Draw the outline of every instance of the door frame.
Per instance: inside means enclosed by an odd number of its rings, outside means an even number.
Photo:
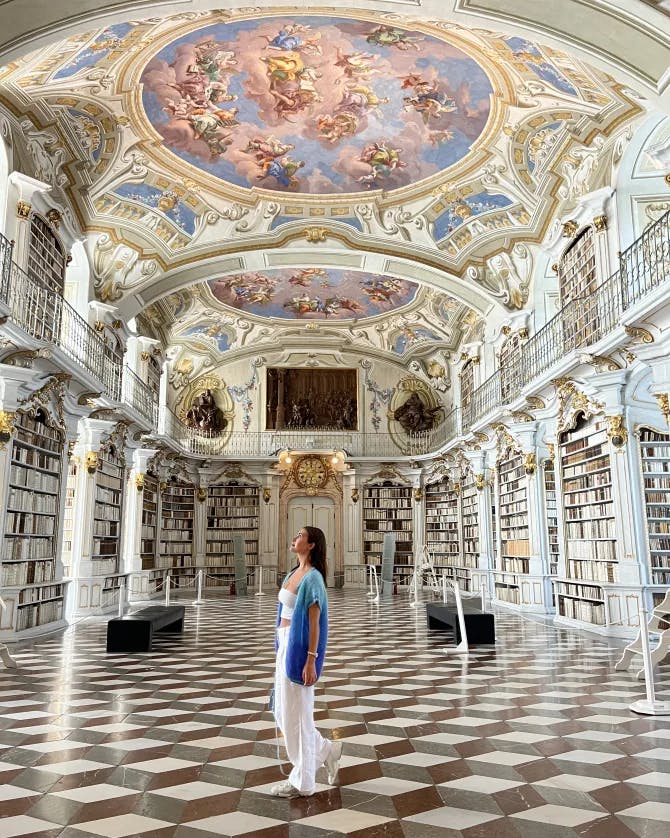
[[[293,485],[280,495],[277,569],[280,583],[283,577],[288,571],[288,547],[283,546],[288,544],[288,505],[290,500],[295,497],[320,497],[333,499],[335,523],[334,539],[335,543],[335,556],[327,556],[327,561],[331,564],[335,588],[342,587],[344,579],[343,562],[342,492],[340,487],[331,487],[332,481],[329,481],[329,485],[310,496],[306,493],[305,489]]]

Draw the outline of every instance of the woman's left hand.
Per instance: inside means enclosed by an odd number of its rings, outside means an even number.
[[[312,656],[308,656],[307,661],[302,672],[303,682],[305,686],[310,686],[316,683],[317,679],[316,666]]]

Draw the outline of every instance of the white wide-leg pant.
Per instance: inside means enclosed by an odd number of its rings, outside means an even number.
[[[302,794],[308,795],[314,793],[316,783],[315,776],[318,769],[329,755],[332,745],[331,741],[321,736],[314,723],[314,686],[305,686],[294,683],[287,678],[285,662],[290,627],[277,629],[278,645],[275,678],[274,711],[277,724],[283,735],[288,757],[293,766],[288,780]]]

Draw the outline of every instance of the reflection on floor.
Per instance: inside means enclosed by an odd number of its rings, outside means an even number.
[[[323,838],[330,835],[501,838],[521,837],[667,838],[670,819],[670,719],[636,717],[627,706],[644,691],[632,674],[612,671],[620,650],[591,635],[563,631],[501,611],[497,618],[498,646],[475,650],[466,662],[449,652],[449,635],[426,631],[424,608],[410,609],[404,596],[379,606],[368,602],[363,591],[333,591],[330,596],[331,634],[325,670],[318,694],[318,725],[326,734],[344,740],[343,765],[336,788],[322,782],[313,798],[286,800],[268,796],[269,785],[283,778],[277,758],[274,724],[265,706],[273,674],[274,597],[221,599],[188,608],[185,636],[160,638],[153,654],[124,657],[104,654],[105,621],[88,619],[65,634],[17,652],[20,671],[0,672],[0,835],[75,838],[86,836],[142,836],[148,838],[245,835],[260,838]],[[670,699],[670,669],[662,672],[659,699]]]

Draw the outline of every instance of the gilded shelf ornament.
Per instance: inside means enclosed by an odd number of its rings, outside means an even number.
[[[99,320],[94,321],[94,330],[100,333],[104,331],[105,327],[105,323]]]
[[[102,393],[100,392],[92,392],[85,392],[80,394],[77,400],[77,404],[82,406],[91,407],[95,407],[95,400],[101,397]]]
[[[523,464],[524,470],[527,475],[531,476],[535,474],[537,468],[537,464],[536,457],[535,453],[528,453],[523,455]]]
[[[164,493],[166,490],[168,485],[166,481],[161,481],[159,484],[159,489],[160,493]]]
[[[526,401],[529,408],[538,410],[547,407],[544,401],[541,397],[535,396],[527,396]]]
[[[99,453],[92,451],[86,453],[85,461],[85,465],[86,469],[89,474],[94,474],[98,469],[100,465]]]
[[[207,499],[207,488],[203,487],[199,487],[197,490],[197,500],[202,503],[203,502]]]
[[[120,319],[114,319],[111,324],[112,328],[116,330],[120,329],[123,325],[123,321]]]
[[[359,490],[357,487],[353,487],[351,491],[351,499],[353,503],[357,503],[359,500]]]
[[[670,186],[670,173],[669,173],[665,175],[664,180],[666,184],[666,185]]]
[[[17,217],[21,219],[28,219],[30,215],[31,211],[31,206],[28,202],[22,201],[17,201]]]
[[[662,414],[666,420],[666,421],[670,421],[670,397],[668,393],[661,393],[655,395],[660,409]]]
[[[271,501],[272,492],[271,488],[267,487],[266,486],[263,490],[263,501],[267,504]]]
[[[556,450],[555,443],[548,443],[549,460],[553,461],[555,460],[556,452]]]
[[[518,335],[520,339],[525,341],[529,339],[529,331],[527,327],[523,327],[518,330]]]
[[[607,419],[608,425],[607,434],[612,444],[617,448],[625,447],[628,437],[628,433],[624,424],[624,417],[621,415],[616,415],[614,416],[608,416]]]
[[[135,485],[138,492],[144,489],[145,474],[137,474],[135,477]]]
[[[142,361],[145,362],[149,361],[150,357],[151,357],[149,352],[143,351],[140,356]]]
[[[570,238],[574,236],[578,228],[578,223],[574,220],[569,220],[563,224],[562,231],[562,235],[566,238]]]
[[[415,502],[421,502],[423,495],[422,489],[419,487],[415,487],[413,491],[413,497]]]
[[[608,224],[606,215],[602,214],[594,217],[593,220],[593,224],[597,232],[601,232],[606,230]]]
[[[325,242],[327,239],[327,229],[323,227],[308,227],[305,231],[305,238],[308,243],[316,244]]]
[[[510,325],[506,325],[501,328],[501,333],[506,336],[510,335],[512,331],[512,329]]]
[[[486,479],[484,473],[476,473],[474,477],[475,486],[477,491],[483,491],[486,486]]]
[[[12,435],[14,430],[14,423],[16,416],[15,412],[0,410],[0,450],[4,450],[5,443],[8,442]]]
[[[461,489],[461,485],[460,482],[454,482],[452,486],[452,489],[456,497],[458,497],[460,493]]]
[[[650,344],[654,342],[654,338],[649,331],[640,327],[630,326],[626,326],[625,331],[626,335],[645,344]]]

